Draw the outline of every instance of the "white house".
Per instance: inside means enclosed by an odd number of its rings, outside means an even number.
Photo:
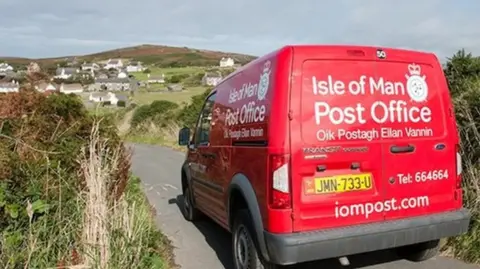
[[[129,72],[142,72],[146,69],[144,69],[141,62],[133,61],[134,62],[130,62],[128,66],[126,67],[126,71]]]
[[[84,62],[81,67],[82,71],[87,71],[92,72],[100,70],[100,66],[96,63],[88,63]]]
[[[106,64],[105,63],[104,69],[108,69],[107,70],[112,68],[117,69],[119,69],[123,67],[123,63],[121,59],[109,59]]]
[[[19,83],[15,81],[11,81],[13,82],[4,83],[0,83],[0,93],[6,93],[19,92]]]
[[[4,73],[5,72],[9,71],[13,71],[14,68],[7,63],[0,63],[0,72]]]
[[[43,83],[38,84],[40,85],[35,86],[35,89],[40,92],[45,92],[56,91],[57,89],[57,88],[54,84],[50,83],[45,83],[45,82]]]
[[[89,101],[96,103],[106,102],[110,102],[111,105],[117,105],[119,101],[127,101],[128,98],[125,96],[118,96],[114,93],[110,92],[106,93],[98,92],[94,92],[96,93],[91,93],[89,97]]]
[[[223,57],[220,61],[220,67],[233,67],[235,63],[233,59],[229,57]]]
[[[84,89],[82,85],[78,83],[70,84],[64,84],[62,83],[59,88],[60,92],[68,94],[73,93],[81,93],[85,90]]]
[[[120,71],[117,76],[117,78],[128,78],[128,73],[125,71]]]
[[[211,86],[215,86],[222,81],[223,77],[217,72],[206,72],[203,78],[202,79],[202,84],[204,85]]]
[[[150,74],[147,74],[147,82],[152,84],[159,83],[163,83],[161,84],[165,83],[165,75],[163,74],[159,75],[155,75],[151,76]]]
[[[77,68],[65,67],[67,68],[57,68],[55,78],[63,79],[67,79],[76,74],[80,72],[81,71]]]

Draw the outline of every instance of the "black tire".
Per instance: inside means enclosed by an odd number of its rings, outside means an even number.
[[[403,247],[399,248],[397,252],[399,256],[407,260],[414,262],[419,262],[428,260],[434,257],[438,254],[440,247],[440,240],[436,240]]]
[[[238,210],[236,214],[232,231],[232,246],[234,269],[279,269],[279,266],[263,261],[259,252],[254,242],[255,239],[253,231],[252,221],[249,212],[246,210]]]
[[[192,191],[188,185],[184,188],[183,193],[183,198],[184,198],[182,211],[183,211],[184,218],[188,221],[194,221],[199,220],[201,216],[201,212],[196,208],[192,199]]]

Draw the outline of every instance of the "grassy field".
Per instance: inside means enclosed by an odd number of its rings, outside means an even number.
[[[191,87],[181,92],[146,92],[140,91],[134,94],[133,100],[139,105],[148,104],[156,100],[165,100],[173,102],[180,104],[184,102],[189,102],[192,96],[199,94],[203,92],[208,88],[205,87]]]
[[[154,68],[150,68],[151,73],[151,76],[165,74],[163,75],[167,76],[186,74],[195,74],[195,73],[204,71],[207,68],[203,67],[195,67],[173,68],[162,68],[152,67]],[[142,72],[132,72],[131,74],[135,76],[136,79],[141,81],[143,80],[147,80],[147,74]]]

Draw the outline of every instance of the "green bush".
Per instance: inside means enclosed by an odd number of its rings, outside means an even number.
[[[461,236],[450,238],[443,249],[448,253],[467,262],[480,263],[480,242],[478,238],[480,235],[480,205],[478,202],[480,198],[480,87],[480,61],[478,57],[475,57],[461,49],[447,61],[444,71],[447,78],[454,103],[458,127],[461,139],[461,149],[463,164],[462,184],[464,192],[464,200],[465,206],[469,209],[472,214],[472,221],[467,234]]]
[[[56,268],[57,264],[78,264],[77,254],[83,251],[81,242],[82,218],[81,192],[88,186],[83,165],[78,156],[95,152],[96,148],[89,147],[92,140],[92,128],[99,119],[89,114],[78,97],[55,92],[47,97],[31,89],[23,89],[18,93],[0,95],[0,176],[2,180],[0,184],[0,211],[2,215],[0,219],[0,263],[3,268]],[[129,157],[116,131],[116,127],[107,120],[102,121],[96,134],[102,143],[112,149],[118,149],[115,163],[106,158],[104,165],[112,165],[105,178],[107,194],[106,198],[112,203],[122,195],[128,182],[129,174]]]
[[[126,101],[120,100],[117,102],[117,106],[120,107],[126,107]]]
[[[169,83],[174,83],[174,84],[182,82],[184,80],[190,76],[187,74],[177,74],[172,76],[171,77],[166,79],[166,82]]]
[[[177,117],[177,119],[181,125],[186,126],[191,128],[195,128],[194,127],[198,118],[198,115],[202,108],[205,100],[208,95],[211,91],[211,89],[207,89],[207,90],[202,93],[203,94],[196,95],[191,97],[191,99],[190,103],[183,108],[179,113]]]
[[[169,121],[174,119],[176,109],[180,106],[175,103],[169,101],[163,100],[157,100],[148,105],[143,105],[139,107],[135,110],[131,120],[131,125],[134,129],[138,127],[142,124],[150,121],[154,121],[157,123],[164,124]]]

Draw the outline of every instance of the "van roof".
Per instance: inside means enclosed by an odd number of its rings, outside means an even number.
[[[387,47],[367,45],[358,45],[336,44],[332,44],[328,45],[324,44],[297,44],[295,45],[291,44],[289,45],[285,45],[275,50],[261,56],[238,68],[233,72],[226,76],[217,86],[218,88],[222,83],[254,65],[267,59],[277,54],[282,51],[290,49],[290,50],[317,49],[340,48],[356,50],[367,49],[385,49],[405,54],[429,55],[435,57],[433,58],[438,59],[434,53],[425,51],[402,48]]]

